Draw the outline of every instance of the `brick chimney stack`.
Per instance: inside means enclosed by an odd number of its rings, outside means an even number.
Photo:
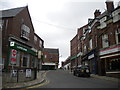
[[[106,2],[107,11],[110,13],[114,10],[114,6],[113,1],[109,0],[108,0]]]
[[[94,18],[95,18],[101,14],[100,10],[95,10],[94,14]]]

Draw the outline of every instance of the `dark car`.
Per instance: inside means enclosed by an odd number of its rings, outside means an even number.
[[[84,65],[80,65],[76,67],[75,67],[73,71],[73,75],[77,76],[80,77],[78,76],[83,76],[90,77],[90,71],[88,66]]]

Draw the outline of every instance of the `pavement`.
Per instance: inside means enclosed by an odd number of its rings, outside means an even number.
[[[19,83],[7,83],[6,86],[5,84],[3,88],[24,88],[32,86],[43,83],[45,82],[45,78],[47,71],[39,71],[37,74],[37,79],[32,81]],[[111,77],[104,76],[100,76],[93,74],[91,74],[91,77],[94,78],[98,78],[104,80],[113,81],[111,82],[116,82],[120,81],[120,79]],[[71,72],[68,73],[73,74]]]
[[[45,75],[47,71],[39,71],[37,74],[37,79],[27,82],[23,82],[15,83],[6,83],[5,86],[4,84],[2,88],[25,88],[31,86],[32,86],[43,83],[45,80]]]

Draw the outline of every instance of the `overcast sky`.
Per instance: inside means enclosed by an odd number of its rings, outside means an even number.
[[[69,55],[70,57],[70,40],[75,36],[77,32],[77,28],[79,28],[88,23],[88,18],[94,18],[94,12],[96,9],[100,9],[101,12],[103,12],[106,10],[106,6],[105,1],[107,0],[0,0],[0,9],[4,9],[20,7],[28,5],[29,10],[31,18],[32,18],[32,22],[34,26],[35,32],[43,39],[45,43],[44,44],[45,48],[59,48],[60,58],[60,62],[65,60]],[[114,4],[116,7],[118,0],[113,0],[115,1]]]

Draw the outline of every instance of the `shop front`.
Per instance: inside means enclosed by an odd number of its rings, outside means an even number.
[[[82,56],[82,62],[81,60],[82,65],[89,65],[88,56],[87,54]]]
[[[99,56],[100,54],[101,65],[103,65],[103,67],[101,67],[102,71],[106,74],[105,75],[117,77],[120,75],[120,45],[116,46],[106,49],[100,51]]]
[[[97,64],[96,59],[95,50],[93,50],[89,52],[88,57],[90,70],[91,73],[96,74],[97,72]]]
[[[34,65],[37,57],[37,53],[34,51],[28,48],[27,48],[24,46],[14,42],[10,42],[10,51],[9,62],[9,66],[21,67],[30,68],[35,66],[31,64],[33,64],[34,62]]]
[[[70,58],[71,68],[71,73],[73,70],[77,65],[76,60],[77,62],[77,56],[73,56]]]

